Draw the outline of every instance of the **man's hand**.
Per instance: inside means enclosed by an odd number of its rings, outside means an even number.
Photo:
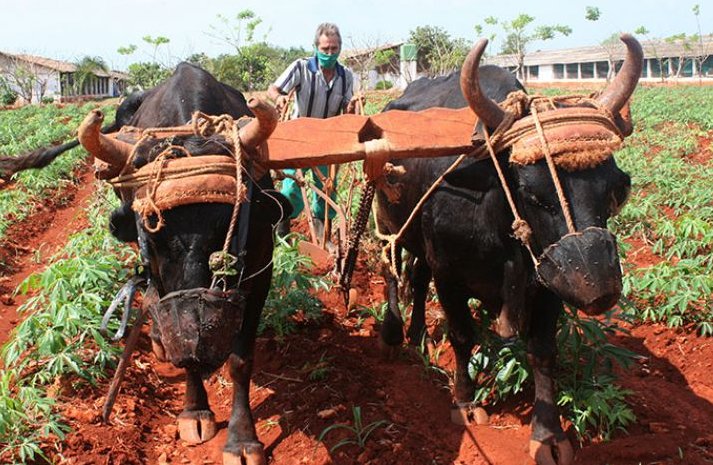
[[[358,93],[351,98],[346,107],[345,113],[352,114],[356,113],[359,108],[363,109],[365,102],[365,97],[363,93]]]
[[[278,113],[282,113],[285,107],[287,106],[288,102],[288,97],[285,95],[279,95],[275,100],[275,107]]]

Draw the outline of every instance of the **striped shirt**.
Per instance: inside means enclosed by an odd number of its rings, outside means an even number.
[[[353,96],[353,77],[352,72],[336,62],[334,76],[330,82],[326,82],[322,69],[318,66],[316,56],[308,58],[298,59],[291,64],[274,83],[280,92],[284,94],[289,93],[292,89],[296,89],[296,96],[293,117],[305,117],[326,118],[340,114],[341,110],[345,108]]]

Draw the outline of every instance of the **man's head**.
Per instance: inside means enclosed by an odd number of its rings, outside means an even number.
[[[322,68],[333,68],[341,51],[342,41],[339,29],[334,23],[321,23],[318,27],[315,33],[314,45],[316,54]]]

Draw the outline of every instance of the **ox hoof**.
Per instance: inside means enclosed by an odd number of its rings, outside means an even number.
[[[489,425],[489,417],[486,411],[481,407],[476,407],[471,404],[464,404],[462,405],[455,405],[450,408],[451,420],[455,425],[466,426],[474,423],[477,425]]]
[[[538,465],[572,465],[574,457],[574,450],[569,440],[565,439],[554,443],[554,452],[552,445],[534,440],[530,440],[529,451],[530,455]]]
[[[231,450],[227,450],[223,452],[223,465],[267,465],[267,460],[264,451],[263,445],[259,443],[246,443],[236,447],[230,447]]]
[[[180,438],[185,441],[192,444],[199,444],[209,440],[215,436],[217,431],[215,416],[210,410],[201,410],[197,411],[185,411],[180,414],[178,418],[178,426]]]
[[[151,340],[152,352],[153,352],[157,360],[157,361],[162,362],[162,363],[167,361],[166,355],[165,352],[163,345],[159,342],[152,339]]]

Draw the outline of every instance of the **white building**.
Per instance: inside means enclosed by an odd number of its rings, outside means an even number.
[[[620,42],[609,45],[601,45],[546,51],[539,51],[526,54],[524,58],[524,70],[518,70],[518,77],[529,82],[537,82],[550,83],[574,81],[597,81],[606,80],[613,65],[617,71],[623,62],[627,48]],[[713,81],[713,36],[705,36],[702,42],[670,41],[645,41],[641,43],[644,53],[644,64],[642,72],[641,81],[655,82],[670,79],[689,81],[701,79]],[[484,58],[484,63],[498,65],[516,72],[517,66],[517,59],[515,55],[498,55]]]
[[[76,65],[72,63],[31,55],[0,52],[0,77],[24,100],[30,100],[35,103],[40,101],[44,98],[51,98],[55,101],[65,101],[75,99],[79,97],[96,98],[119,96],[125,88],[128,74],[112,71],[107,72],[101,71],[95,72],[93,77],[84,82],[82,89],[76,89],[75,80]],[[31,88],[31,96],[27,93]]]
[[[384,86],[404,89],[412,81],[426,74],[417,71],[416,62],[416,49],[402,42],[384,44],[376,47],[368,48],[343,50],[342,55],[345,64],[353,71],[355,78],[355,90],[360,91],[363,87],[368,90]]]

